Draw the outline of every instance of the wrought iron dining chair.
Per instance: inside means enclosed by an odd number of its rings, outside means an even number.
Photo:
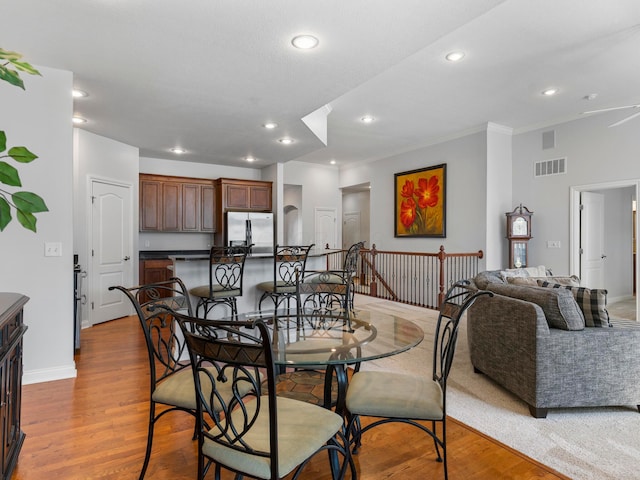
[[[134,308],[143,332],[148,353],[150,390],[148,431],[145,455],[139,479],[143,479],[148,468],[153,442],[155,423],[168,412],[181,411],[196,416],[196,401],[194,383],[188,351],[181,331],[170,312],[185,311],[189,316],[193,314],[192,307],[186,287],[179,278],[174,277],[166,281],[131,287],[111,286],[109,290],[120,290],[130,301]],[[220,395],[224,398],[232,397],[230,391],[221,389]],[[222,407],[216,403],[215,408],[219,411]],[[194,439],[197,431],[194,427]]]
[[[309,252],[314,244],[306,246],[284,246],[276,245],[273,258],[273,273],[272,280],[259,283],[256,287],[259,291],[262,291],[258,306],[259,311],[262,311],[262,304],[264,300],[268,298],[273,301],[275,311],[279,308],[282,302],[286,302],[287,309],[291,308],[290,301],[297,298],[296,283],[299,275],[304,273]]]
[[[340,312],[346,315],[352,314],[354,309],[354,278],[356,274],[360,250],[364,247],[364,242],[360,242],[350,246],[345,255],[342,270],[306,270],[299,275],[298,290],[298,305],[305,310],[336,313]]]
[[[456,283],[449,289],[441,305],[435,331],[433,355],[432,376],[428,376],[386,371],[362,371],[354,374],[347,389],[346,406],[348,413],[348,433],[354,454],[360,449],[362,436],[367,431],[380,425],[392,422],[402,422],[415,426],[430,435],[434,442],[438,462],[444,462],[444,478],[448,480],[446,437],[446,401],[447,379],[453,362],[460,320],[463,314],[475,301],[481,295],[493,295],[489,292],[473,290],[468,287],[469,282],[464,280]],[[375,417],[373,422],[361,428],[360,417]],[[419,421],[431,421],[431,428],[418,422]],[[436,424],[441,424],[441,434],[437,433]]]
[[[206,319],[211,310],[217,305],[225,305],[230,308],[232,317],[236,318],[238,314],[237,303],[237,298],[243,296],[243,280],[244,266],[247,254],[251,246],[211,246],[209,257],[209,285],[202,285],[190,289],[189,293],[198,299],[196,307],[196,315]],[[202,308],[202,315],[199,314]]]
[[[343,479],[349,465],[354,479],[356,474],[343,428],[343,418],[334,412],[312,404],[276,396],[276,371],[269,331],[263,320],[205,320],[174,313],[185,336],[194,368],[193,373],[197,399],[198,449],[198,479],[202,480],[213,465],[216,479],[220,478],[223,469],[234,472],[237,478],[281,479],[293,472],[292,479],[297,479],[306,464],[318,453],[328,451],[333,478]],[[228,400],[223,393],[229,391],[250,390],[246,396],[236,395]],[[222,404],[223,412],[220,416],[210,406],[216,402]],[[265,382],[259,381],[259,372],[266,372]]]
[[[297,271],[296,276],[296,303],[295,320],[300,327],[304,323],[318,327],[319,322],[327,321],[334,322],[339,321],[349,323],[348,282],[341,282],[315,281],[306,283],[302,281],[302,275]],[[303,368],[285,369],[280,367],[277,379],[278,395],[302,400],[329,408],[337,400],[337,382],[331,367],[331,373],[327,375],[326,366],[314,365],[308,365]],[[328,280],[331,275],[342,275],[342,271],[331,271],[317,272],[308,272],[314,277],[320,277]]]

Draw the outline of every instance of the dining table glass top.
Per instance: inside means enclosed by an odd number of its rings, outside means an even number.
[[[271,328],[274,359],[276,364],[294,367],[346,364],[352,364],[394,355],[413,348],[423,340],[425,334],[418,325],[406,319],[380,312],[364,310],[355,310],[348,316],[307,311],[298,312],[294,310],[288,311],[276,311],[256,312],[241,314],[238,319],[245,320],[260,318]]]

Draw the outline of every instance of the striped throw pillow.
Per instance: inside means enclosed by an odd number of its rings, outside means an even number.
[[[570,290],[573,294],[576,302],[582,311],[585,319],[585,327],[608,327],[612,326],[609,320],[609,315],[606,306],[607,289],[590,289],[582,287],[575,287],[539,280],[538,284],[543,287],[558,288],[564,288]]]

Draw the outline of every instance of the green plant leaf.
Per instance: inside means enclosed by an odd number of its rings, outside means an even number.
[[[32,213],[47,212],[48,208],[42,198],[35,193],[22,191],[12,194],[12,200],[18,210],[20,211]]]
[[[5,151],[6,147],[6,135],[4,131],[0,131],[0,152],[1,152]]]
[[[22,58],[22,54],[16,52],[4,50],[5,49],[0,48],[0,59],[5,59],[10,61],[13,62]]]
[[[11,63],[19,70],[26,73],[33,75],[41,75],[39,71],[33,67],[33,66],[26,62],[12,61]]]
[[[18,147],[13,147],[8,151],[8,155],[16,161],[22,163],[29,163],[38,158],[37,155],[34,154],[25,147],[20,146]]]
[[[20,187],[22,185],[19,176],[19,174],[16,168],[3,161],[0,161],[0,182],[7,185]]]
[[[36,232],[36,225],[37,219],[32,213],[24,212],[18,208],[17,213],[17,218],[21,225],[25,228],[34,232]]]
[[[10,69],[3,65],[0,65],[0,80],[4,80],[11,84],[19,87],[25,90],[24,84],[17,71]]]
[[[4,197],[0,196],[0,231],[3,231],[5,227],[9,224],[12,219],[10,205]]]

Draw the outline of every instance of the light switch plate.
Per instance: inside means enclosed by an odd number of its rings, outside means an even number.
[[[547,242],[547,248],[560,248],[561,246],[561,245],[560,241],[550,240],[548,241]]]
[[[62,244],[59,242],[45,242],[45,250],[44,255],[48,257],[61,257],[62,255]]]

